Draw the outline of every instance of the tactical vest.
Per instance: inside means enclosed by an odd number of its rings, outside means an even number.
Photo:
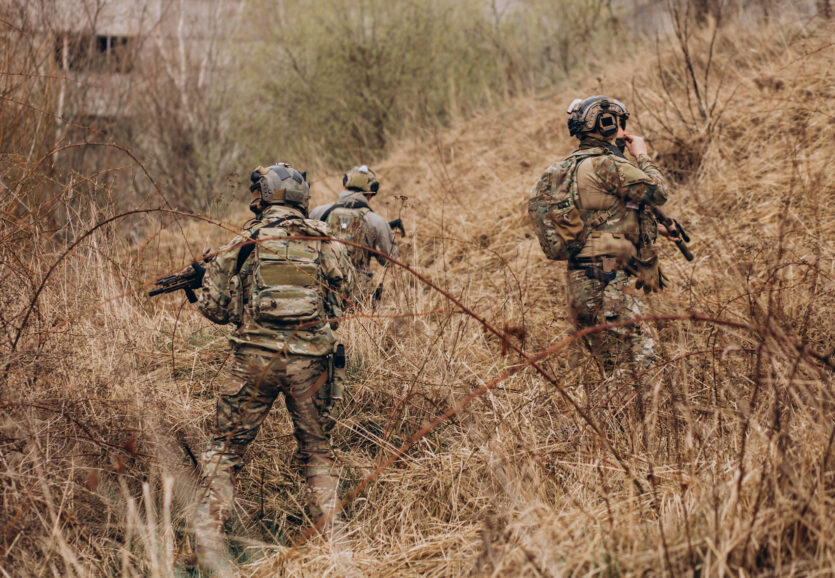
[[[305,234],[293,231],[292,223],[297,218],[285,218],[265,225],[253,232],[252,237],[259,239],[253,246],[251,259],[247,265],[249,279],[246,309],[250,317],[259,323],[274,326],[288,325],[320,319],[324,320],[327,316],[325,308],[320,271],[321,251],[321,240],[289,239],[285,237]]]
[[[554,260],[569,260],[582,250],[589,235],[598,227],[617,213],[620,208],[617,204],[610,209],[599,211],[583,211],[578,206],[579,193],[576,178],[577,169],[580,163],[589,158],[606,154],[600,147],[576,151],[560,162],[548,168],[530,192],[528,210],[536,234],[542,248],[548,258]]]
[[[327,209],[320,219],[328,224],[331,237],[360,245],[356,246],[345,244],[346,250],[353,265],[358,268],[365,267],[366,253],[361,247],[365,245],[367,234],[367,225],[365,221],[365,215],[372,211],[367,203],[357,199],[341,203],[336,203]]]

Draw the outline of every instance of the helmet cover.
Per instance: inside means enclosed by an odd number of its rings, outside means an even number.
[[[584,99],[586,100],[576,99],[569,105],[567,112],[569,114],[568,125],[570,136],[589,134],[596,132],[606,138],[617,134],[618,124],[624,129],[626,121],[629,117],[629,113],[625,105],[619,100],[603,95],[598,95]]]
[[[280,204],[298,207],[303,211],[307,212],[310,198],[309,185],[306,179],[306,173],[298,171],[286,163],[277,163],[266,168],[258,166],[250,175],[251,184],[250,189],[253,195],[249,208],[255,212],[260,212],[265,206],[273,204]]]
[[[379,179],[374,171],[370,169],[365,165],[351,168],[343,177],[343,186],[349,190],[360,191],[370,195],[374,195],[378,192],[380,184]]]

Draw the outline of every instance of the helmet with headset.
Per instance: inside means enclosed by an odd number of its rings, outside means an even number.
[[[375,172],[365,165],[353,167],[343,175],[343,186],[348,190],[362,192],[368,195],[374,195],[379,191],[380,182]]]
[[[629,117],[629,113],[625,105],[619,100],[603,95],[598,95],[583,99],[575,99],[569,106],[567,112],[569,114],[568,127],[570,135],[581,137],[587,134],[596,133],[606,138],[613,136],[618,132],[618,125],[625,129],[626,121]]]

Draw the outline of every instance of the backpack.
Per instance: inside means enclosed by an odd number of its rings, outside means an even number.
[[[367,225],[364,218],[371,210],[367,203],[361,200],[355,199],[342,203],[335,203],[324,212],[320,219],[328,224],[330,233],[332,237],[362,246],[365,245],[367,229]],[[363,267],[365,254],[361,247],[345,244],[351,263],[356,267]]]
[[[323,281],[320,274],[321,240],[289,239],[284,237],[296,235],[311,235],[309,230],[295,231],[286,225],[285,221],[305,222],[298,217],[267,224],[259,229],[253,237],[259,237],[259,242],[252,245],[251,282],[246,306],[250,315],[256,322],[269,325],[284,325],[326,318],[324,298],[322,287]]]
[[[528,210],[536,235],[543,250],[548,258],[554,260],[568,260],[581,251],[589,234],[601,223],[608,219],[611,215],[599,216],[592,221],[587,221],[590,215],[582,213],[576,204],[579,194],[576,179],[577,168],[582,161],[590,157],[606,154],[600,149],[587,149],[575,152],[562,161],[549,167],[530,191],[528,206]]]

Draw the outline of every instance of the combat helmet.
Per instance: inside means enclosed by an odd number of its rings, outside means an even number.
[[[354,167],[344,174],[343,179],[343,186],[348,190],[362,192],[368,195],[374,195],[378,192],[380,184],[379,179],[374,171],[370,169],[365,165]]]
[[[629,117],[629,113],[625,105],[619,100],[603,95],[598,95],[584,99],[575,99],[569,106],[567,112],[569,114],[568,125],[570,136],[580,136],[591,133],[597,133],[607,138],[617,134],[618,124],[625,129],[626,121]]]
[[[249,208],[256,213],[260,213],[267,206],[273,204],[280,204],[297,207],[307,214],[310,197],[310,186],[306,179],[306,172],[300,172],[286,163],[277,163],[266,168],[259,166],[250,174],[252,199]]]

